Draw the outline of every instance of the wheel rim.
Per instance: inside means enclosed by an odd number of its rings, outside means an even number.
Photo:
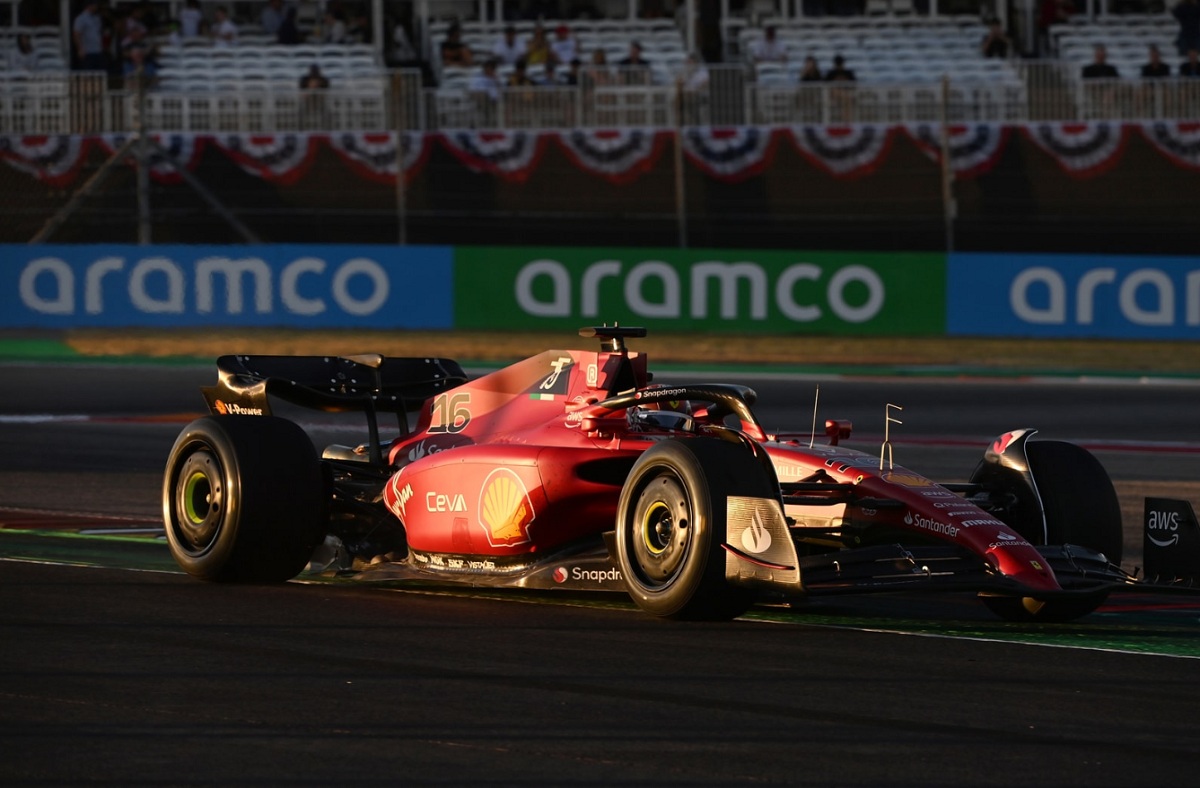
[[[221,467],[215,456],[206,451],[198,451],[189,456],[181,468],[177,483],[172,528],[182,548],[192,554],[200,554],[211,548],[219,531],[224,511],[223,489]]]
[[[653,479],[640,493],[633,515],[634,531],[631,535],[632,552],[637,564],[635,568],[640,580],[649,587],[663,587],[673,582],[687,558],[691,545],[692,527],[692,514],[689,498],[681,482],[672,475],[663,474]]]

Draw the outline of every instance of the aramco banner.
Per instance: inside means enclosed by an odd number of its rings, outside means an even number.
[[[0,327],[237,326],[348,327],[448,329],[453,326],[452,282],[453,248],[329,245],[194,246],[76,245],[0,245]]]
[[[936,253],[852,253],[715,250],[538,248],[490,248],[462,247],[456,248],[455,283],[456,327],[469,329],[574,330],[580,326],[614,322],[660,330],[785,334],[800,333],[849,334],[939,335],[945,332],[945,255]]]
[[[950,254],[948,270],[947,331],[953,335],[1017,337],[1081,337],[1147,339],[1200,339],[1200,257],[1166,257],[1095,255],[1021,255],[970,253]]]

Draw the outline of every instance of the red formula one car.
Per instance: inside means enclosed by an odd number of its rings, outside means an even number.
[[[889,460],[839,445],[850,433],[849,423],[829,420],[820,446],[811,435],[769,433],[753,416],[754,390],[730,384],[663,386],[652,384],[646,356],[625,347],[627,338],[646,336],[643,328],[583,328],[580,335],[601,340],[599,350],[551,350],[472,381],[454,361],[435,358],[228,356],[218,359],[219,382],[203,391],[212,413],[185,427],[170,453],[163,486],[164,518],[171,551],[182,569],[203,580],[285,581],[313,565],[386,581],[429,580],[478,585],[625,591],[647,612],[665,617],[719,619],[737,616],[757,601],[784,601],[810,595],[929,589],[974,590],[995,613],[1010,620],[1067,620],[1092,612],[1115,586],[1134,582],[1121,568],[1122,527],[1117,498],[1104,468],[1085,449],[1063,442],[1031,441],[1032,429],[1006,432],[987,447],[969,482],[940,484]],[[368,426],[362,446],[329,445],[319,455],[304,428],[271,412],[281,401],[320,411],[362,411]],[[397,438],[381,439],[383,417],[395,417]]]

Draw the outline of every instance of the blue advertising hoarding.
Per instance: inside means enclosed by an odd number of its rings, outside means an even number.
[[[949,255],[947,271],[947,334],[963,336],[1043,337],[1081,337],[1131,339],[1200,339],[1200,257],[956,253]]]
[[[0,327],[23,328],[238,326],[336,327],[441,329],[453,327],[453,247],[435,246],[294,245],[214,246],[203,245],[0,245]]]

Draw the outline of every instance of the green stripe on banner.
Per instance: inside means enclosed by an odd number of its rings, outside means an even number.
[[[581,326],[606,323],[643,326],[658,331],[700,331],[725,333],[937,336],[945,332],[946,256],[940,253],[859,253],[652,249],[455,247],[455,288],[456,329],[575,330]]]

